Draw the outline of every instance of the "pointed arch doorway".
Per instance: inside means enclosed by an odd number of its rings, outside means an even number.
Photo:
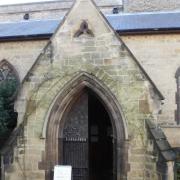
[[[63,136],[61,142],[61,147],[63,147],[61,154],[61,158],[60,163],[64,165],[72,165],[73,169],[73,180],[101,180],[99,179],[108,180],[114,180],[116,176],[116,166],[113,166],[113,161],[115,154],[114,150],[116,145],[116,138],[113,134],[113,130],[110,118],[105,108],[94,92],[89,89],[85,88],[73,104],[70,109],[66,112],[65,119],[66,117],[63,132]]]
[[[53,167],[58,164],[65,165],[72,165],[73,169],[73,180],[119,180],[126,177],[126,148],[125,142],[126,132],[118,103],[114,96],[103,86],[95,78],[88,74],[82,75],[74,78],[64,89],[56,100],[51,112],[47,126],[46,151],[46,180],[51,180]]]

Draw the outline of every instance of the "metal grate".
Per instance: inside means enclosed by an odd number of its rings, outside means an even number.
[[[85,138],[64,138],[63,143],[63,157],[64,165],[72,165],[73,180],[87,180],[88,176],[88,140]]]

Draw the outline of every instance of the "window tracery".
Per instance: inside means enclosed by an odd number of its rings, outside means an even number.
[[[17,95],[19,84],[19,78],[16,71],[10,63],[9,63],[5,60],[4,60],[0,62],[0,135],[3,136],[7,137],[9,133],[13,130],[16,125],[17,119],[17,112],[14,111],[14,102]]]
[[[7,80],[11,80],[16,78],[14,77],[12,69],[10,68],[6,62],[2,64],[0,68],[0,81]]]
[[[74,37],[78,37],[82,35],[82,34],[86,34],[92,37],[94,37],[94,35],[91,29],[89,29],[89,25],[88,24],[85,20],[81,23],[80,27],[74,35]]]

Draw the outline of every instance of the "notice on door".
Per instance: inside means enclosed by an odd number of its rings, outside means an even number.
[[[72,168],[73,167],[69,166],[58,165],[54,167],[54,180],[71,180],[72,178]]]

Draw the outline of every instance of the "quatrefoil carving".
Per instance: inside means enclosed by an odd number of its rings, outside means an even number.
[[[88,24],[85,20],[81,23],[80,27],[74,35],[74,37],[78,37],[82,35],[82,34],[86,34],[92,37],[94,37],[94,35],[92,31],[92,30],[89,29]]]

